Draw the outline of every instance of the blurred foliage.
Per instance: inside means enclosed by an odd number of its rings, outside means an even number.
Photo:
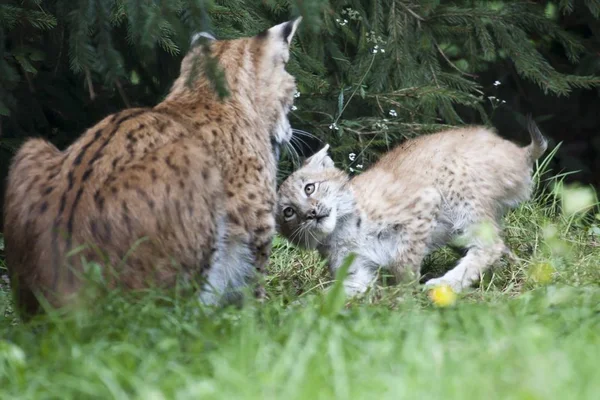
[[[297,78],[300,93],[291,117],[293,126],[315,135],[318,139],[299,134],[294,141],[299,154],[309,153],[325,142],[331,143],[334,157],[343,167],[357,171],[365,168],[377,155],[402,139],[434,131],[447,126],[468,123],[490,123],[519,141],[527,138],[519,116],[533,111],[545,134],[566,141],[575,136],[584,137],[588,146],[600,146],[591,132],[600,125],[597,114],[600,61],[600,0],[519,1],[429,0],[95,0],[4,0],[0,6],[0,175],[4,177],[11,153],[29,136],[44,136],[62,149],[100,118],[125,107],[154,105],[163,98],[179,71],[179,65],[192,33],[208,29],[220,40],[253,34],[300,14],[305,17],[294,45],[289,70]],[[592,170],[596,159],[583,151],[578,157],[579,165],[563,153],[564,166]],[[283,172],[291,170],[294,153],[282,163]]]

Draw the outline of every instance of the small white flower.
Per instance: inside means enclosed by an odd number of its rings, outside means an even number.
[[[497,80],[495,81],[494,81],[493,85],[497,87],[497,86],[501,85],[501,82]]]
[[[379,47],[380,46],[376,45],[375,44],[374,49],[378,49]]]
[[[358,164],[356,167],[359,169],[362,169],[363,167],[363,165],[362,164]]]
[[[350,172],[354,172],[355,170],[354,169],[350,167],[350,169],[349,167]]]
[[[507,102],[504,100],[502,100],[502,103],[505,104]]]
[[[340,19],[338,18],[336,18],[336,22],[339,23],[340,21]]]
[[[397,117],[397,113],[396,111],[392,109],[392,110],[389,111],[389,115],[393,117]]]
[[[301,95],[302,94],[298,91],[296,91],[294,95],[294,98],[299,98]]]
[[[336,123],[332,123],[331,125],[330,123],[329,129],[334,130],[339,130],[339,128]]]
[[[350,153],[349,156],[350,161],[354,161],[356,157],[356,154],[354,153]]]
[[[296,111],[298,109],[297,106],[293,105],[292,104],[291,111]]]
[[[494,96],[489,96],[488,99],[490,100],[494,100],[497,98]]]
[[[382,48],[381,51],[381,53],[385,53],[385,49]]]
[[[380,130],[388,130],[388,128],[387,124],[379,122],[377,122],[373,125],[375,129]],[[388,120],[383,120],[386,121]]]
[[[377,54],[378,52],[379,51],[375,48],[374,47],[371,51],[372,54]]]

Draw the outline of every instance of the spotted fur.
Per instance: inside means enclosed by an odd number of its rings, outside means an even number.
[[[363,293],[375,278],[378,268],[390,269],[399,280],[419,276],[422,259],[431,251],[457,237],[462,238],[468,250],[457,266],[441,277],[427,281],[427,285],[445,283],[459,291],[479,280],[481,274],[503,255],[510,252],[500,237],[500,220],[505,211],[528,199],[532,193],[532,164],[546,151],[547,143],[534,123],[530,121],[531,144],[523,148],[499,137],[492,131],[482,127],[456,129],[409,140],[392,150],[370,169],[350,180],[347,174],[336,168],[327,154],[328,146],[307,160],[304,166],[291,175],[280,187],[277,211],[277,220],[280,232],[295,244],[310,249],[317,249],[328,262],[333,273],[352,251],[357,255],[345,283],[348,294]]]
[[[5,241],[8,265],[18,304],[24,311],[36,311],[40,294],[53,306],[62,306],[82,288],[82,259],[101,264],[110,284],[135,289],[157,284],[171,287],[179,276],[206,281],[201,297],[206,303],[217,303],[228,290],[241,287],[264,268],[270,253],[271,240],[275,230],[274,209],[276,198],[276,160],[273,148],[285,145],[292,136],[287,116],[296,91],[295,79],[284,70],[289,57],[289,47],[300,19],[275,26],[259,36],[230,40],[211,40],[210,35],[195,35],[192,47],[182,62],[180,75],[164,101],[152,108],[128,109],[105,118],[87,131],[66,150],[60,151],[44,140],[32,139],[25,143],[12,161],[6,193],[5,212]],[[223,69],[230,96],[221,101],[197,64],[203,62],[206,47],[195,44],[200,38],[207,40],[212,54]]]

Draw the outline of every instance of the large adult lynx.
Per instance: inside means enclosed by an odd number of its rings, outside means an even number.
[[[193,57],[202,57],[203,46],[193,46],[182,62],[180,75],[164,101],[151,109],[129,109],[107,117],[88,130],[63,153],[47,142],[37,139],[28,141],[16,155],[9,174],[5,207],[7,263],[19,306],[26,311],[35,311],[38,305],[36,294],[42,294],[54,306],[64,305],[81,287],[82,258],[110,267],[117,275],[106,274],[111,283],[131,288],[143,288],[153,284],[172,285],[180,272],[190,279],[208,279],[200,297],[206,302],[215,304],[228,289],[239,288],[264,268],[268,258],[275,227],[274,209],[276,200],[276,152],[291,139],[291,128],[287,118],[296,90],[294,78],[285,71],[290,43],[301,18],[275,26],[257,36],[232,40],[210,40],[211,50],[224,71],[230,94],[224,101],[220,101],[205,75],[194,77],[192,86],[186,85],[192,73],[200,73],[202,68],[193,68]]]
[[[466,241],[468,252],[456,267],[440,278],[430,280],[426,284],[446,283],[459,291],[477,281],[482,273],[508,251],[500,236],[500,220],[505,210],[529,198],[532,190],[532,164],[546,151],[547,143],[531,119],[529,127],[532,143],[522,149],[483,127],[456,129],[409,140],[391,151],[367,171],[352,179],[336,167],[327,154],[328,145],[306,161],[304,166],[291,175],[280,187],[277,211],[277,220],[281,233],[295,244],[310,249],[316,248],[328,261],[333,273],[351,251],[358,255],[350,268],[345,290],[350,294],[364,292],[372,282],[379,267],[388,268],[399,278],[412,271],[418,276],[423,257],[434,248],[448,243],[453,237],[460,236]]]

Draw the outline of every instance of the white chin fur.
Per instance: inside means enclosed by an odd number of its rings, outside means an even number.
[[[334,207],[330,212],[329,216],[323,219],[319,222],[314,222],[314,226],[311,230],[316,236],[319,240],[323,239],[329,235],[333,232],[336,226],[337,218],[337,211]]]

